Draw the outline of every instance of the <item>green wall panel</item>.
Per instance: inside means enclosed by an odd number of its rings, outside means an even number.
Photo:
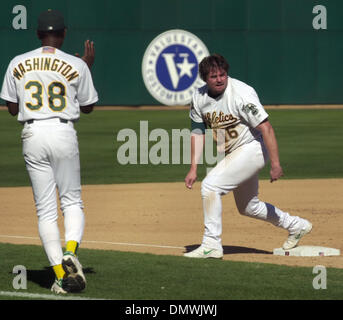
[[[178,7],[178,1],[169,1],[151,0],[149,1],[143,1],[142,12],[142,28],[145,30],[155,30],[162,31],[172,29],[179,28],[177,21],[178,21],[177,17]],[[133,1],[135,4],[140,1]]]
[[[316,76],[303,76],[306,75],[317,75],[317,59],[316,54],[313,50],[316,46],[316,38],[314,33],[309,34],[294,32],[288,32],[283,39],[283,44],[281,50],[282,62],[278,71],[279,71],[282,77],[280,84],[282,86],[282,90],[280,93],[280,98],[284,101],[295,99],[297,99],[298,103],[305,104],[309,101],[316,101]]]
[[[323,1],[317,2],[319,1],[305,0],[282,0],[283,10],[283,25],[285,30],[289,30],[291,31],[295,30],[304,31],[313,31],[312,22],[314,15],[312,12],[314,6],[322,3]]]
[[[248,29],[253,31],[257,31],[268,30],[268,31],[275,30],[280,30],[282,27],[282,1],[268,0],[252,1],[250,0],[247,8],[248,14]]]
[[[263,104],[267,97],[270,101],[274,101],[280,98],[282,77],[279,71],[279,68],[282,64],[282,55],[280,54],[282,46],[282,38],[278,32],[271,32],[267,33],[263,32],[252,32],[248,34],[247,47],[248,57],[247,61],[248,71],[248,78],[247,83],[251,84],[254,87]],[[266,92],[266,88],[268,88],[268,92]]]
[[[318,100],[325,100],[329,103],[335,103],[337,97],[342,97],[343,93],[343,63],[339,61],[343,60],[343,33],[339,32],[333,32],[328,35],[319,34],[318,38],[317,53],[317,84]]]
[[[64,13],[68,28],[67,37],[62,49],[72,54],[83,51],[83,42],[87,39],[92,39],[96,45],[96,61],[92,72],[100,98],[99,105],[122,105],[161,104],[149,94],[144,85],[141,73],[141,65],[144,52],[151,41],[162,32],[172,29],[183,29],[193,33],[203,41],[211,53],[217,52],[223,54],[229,62],[231,76],[246,82],[255,88],[264,104],[288,104],[343,103],[343,66],[341,62],[343,54],[343,1],[339,0],[181,0],[127,0],[122,2],[110,0],[59,0],[27,0],[22,3],[27,9],[27,30],[15,30],[12,26],[12,21],[15,16],[12,12],[13,7],[19,3],[15,0],[9,0],[0,2],[0,34],[3,45],[0,55],[1,59],[0,70],[2,77],[11,58],[16,55],[35,48],[41,45],[35,35],[36,21],[39,13],[48,8],[58,9]],[[327,30],[314,30],[312,22],[315,15],[312,11],[314,6],[320,4],[327,8]]]
[[[214,28],[216,30],[226,30],[230,31],[235,30],[245,30],[246,28],[248,16],[247,4],[247,0],[236,1],[218,0],[215,3],[213,22]]]

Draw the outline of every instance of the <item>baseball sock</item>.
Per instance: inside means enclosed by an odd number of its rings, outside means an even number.
[[[66,251],[71,252],[76,255],[77,249],[78,249],[78,245],[79,245],[77,241],[71,240],[69,240],[66,245]]]
[[[65,271],[63,269],[62,264],[57,265],[53,266],[54,274],[55,272],[56,277],[58,280],[63,279],[64,275],[65,275]]]

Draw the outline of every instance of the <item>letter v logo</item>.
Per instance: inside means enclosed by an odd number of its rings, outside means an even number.
[[[170,76],[172,83],[174,89],[176,89],[178,85],[180,77],[179,76],[174,59],[175,54],[173,53],[164,53],[162,55],[164,59]]]
[[[179,56],[183,59],[182,63],[175,63],[175,58],[174,60],[175,54],[173,53],[164,53],[162,55],[165,61],[171,80],[174,89],[177,89],[179,82],[180,78],[185,75],[186,75],[190,78],[194,77],[193,76],[192,70],[195,66],[197,64],[193,63],[189,63],[188,58],[189,54],[187,53],[181,53]],[[180,69],[180,73],[176,72],[178,67]]]

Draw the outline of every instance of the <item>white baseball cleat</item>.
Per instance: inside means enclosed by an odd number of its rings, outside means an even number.
[[[67,290],[66,292],[63,288],[63,280],[61,279],[55,279],[55,280],[51,288],[51,291],[56,294],[67,294]]]
[[[86,286],[86,279],[83,272],[81,263],[79,261],[75,254],[72,254],[74,253],[66,251],[62,259],[62,266],[66,274],[65,276],[64,283],[63,283],[68,292],[78,292],[83,290]]]
[[[288,250],[293,248],[296,247],[301,238],[307,234],[311,232],[312,228],[312,224],[306,220],[306,224],[299,229],[292,233],[289,233],[288,239],[284,242],[283,247],[284,250]]]
[[[223,256],[223,252],[220,250],[212,248],[208,248],[203,246],[201,246],[196,249],[190,252],[185,253],[184,256],[184,257],[195,258],[214,258],[221,259]]]

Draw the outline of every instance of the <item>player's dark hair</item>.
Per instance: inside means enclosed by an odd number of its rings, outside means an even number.
[[[62,30],[48,31],[37,31],[37,33],[39,40],[43,40],[44,38],[52,36],[58,38],[63,38],[64,36],[64,29],[60,29]]]
[[[206,81],[207,76],[210,72],[211,70],[216,69],[222,69],[226,71],[228,73],[229,69],[229,65],[225,58],[222,56],[218,54],[213,54],[211,55],[206,57],[200,62],[199,67],[199,72],[200,76],[203,81]]]

